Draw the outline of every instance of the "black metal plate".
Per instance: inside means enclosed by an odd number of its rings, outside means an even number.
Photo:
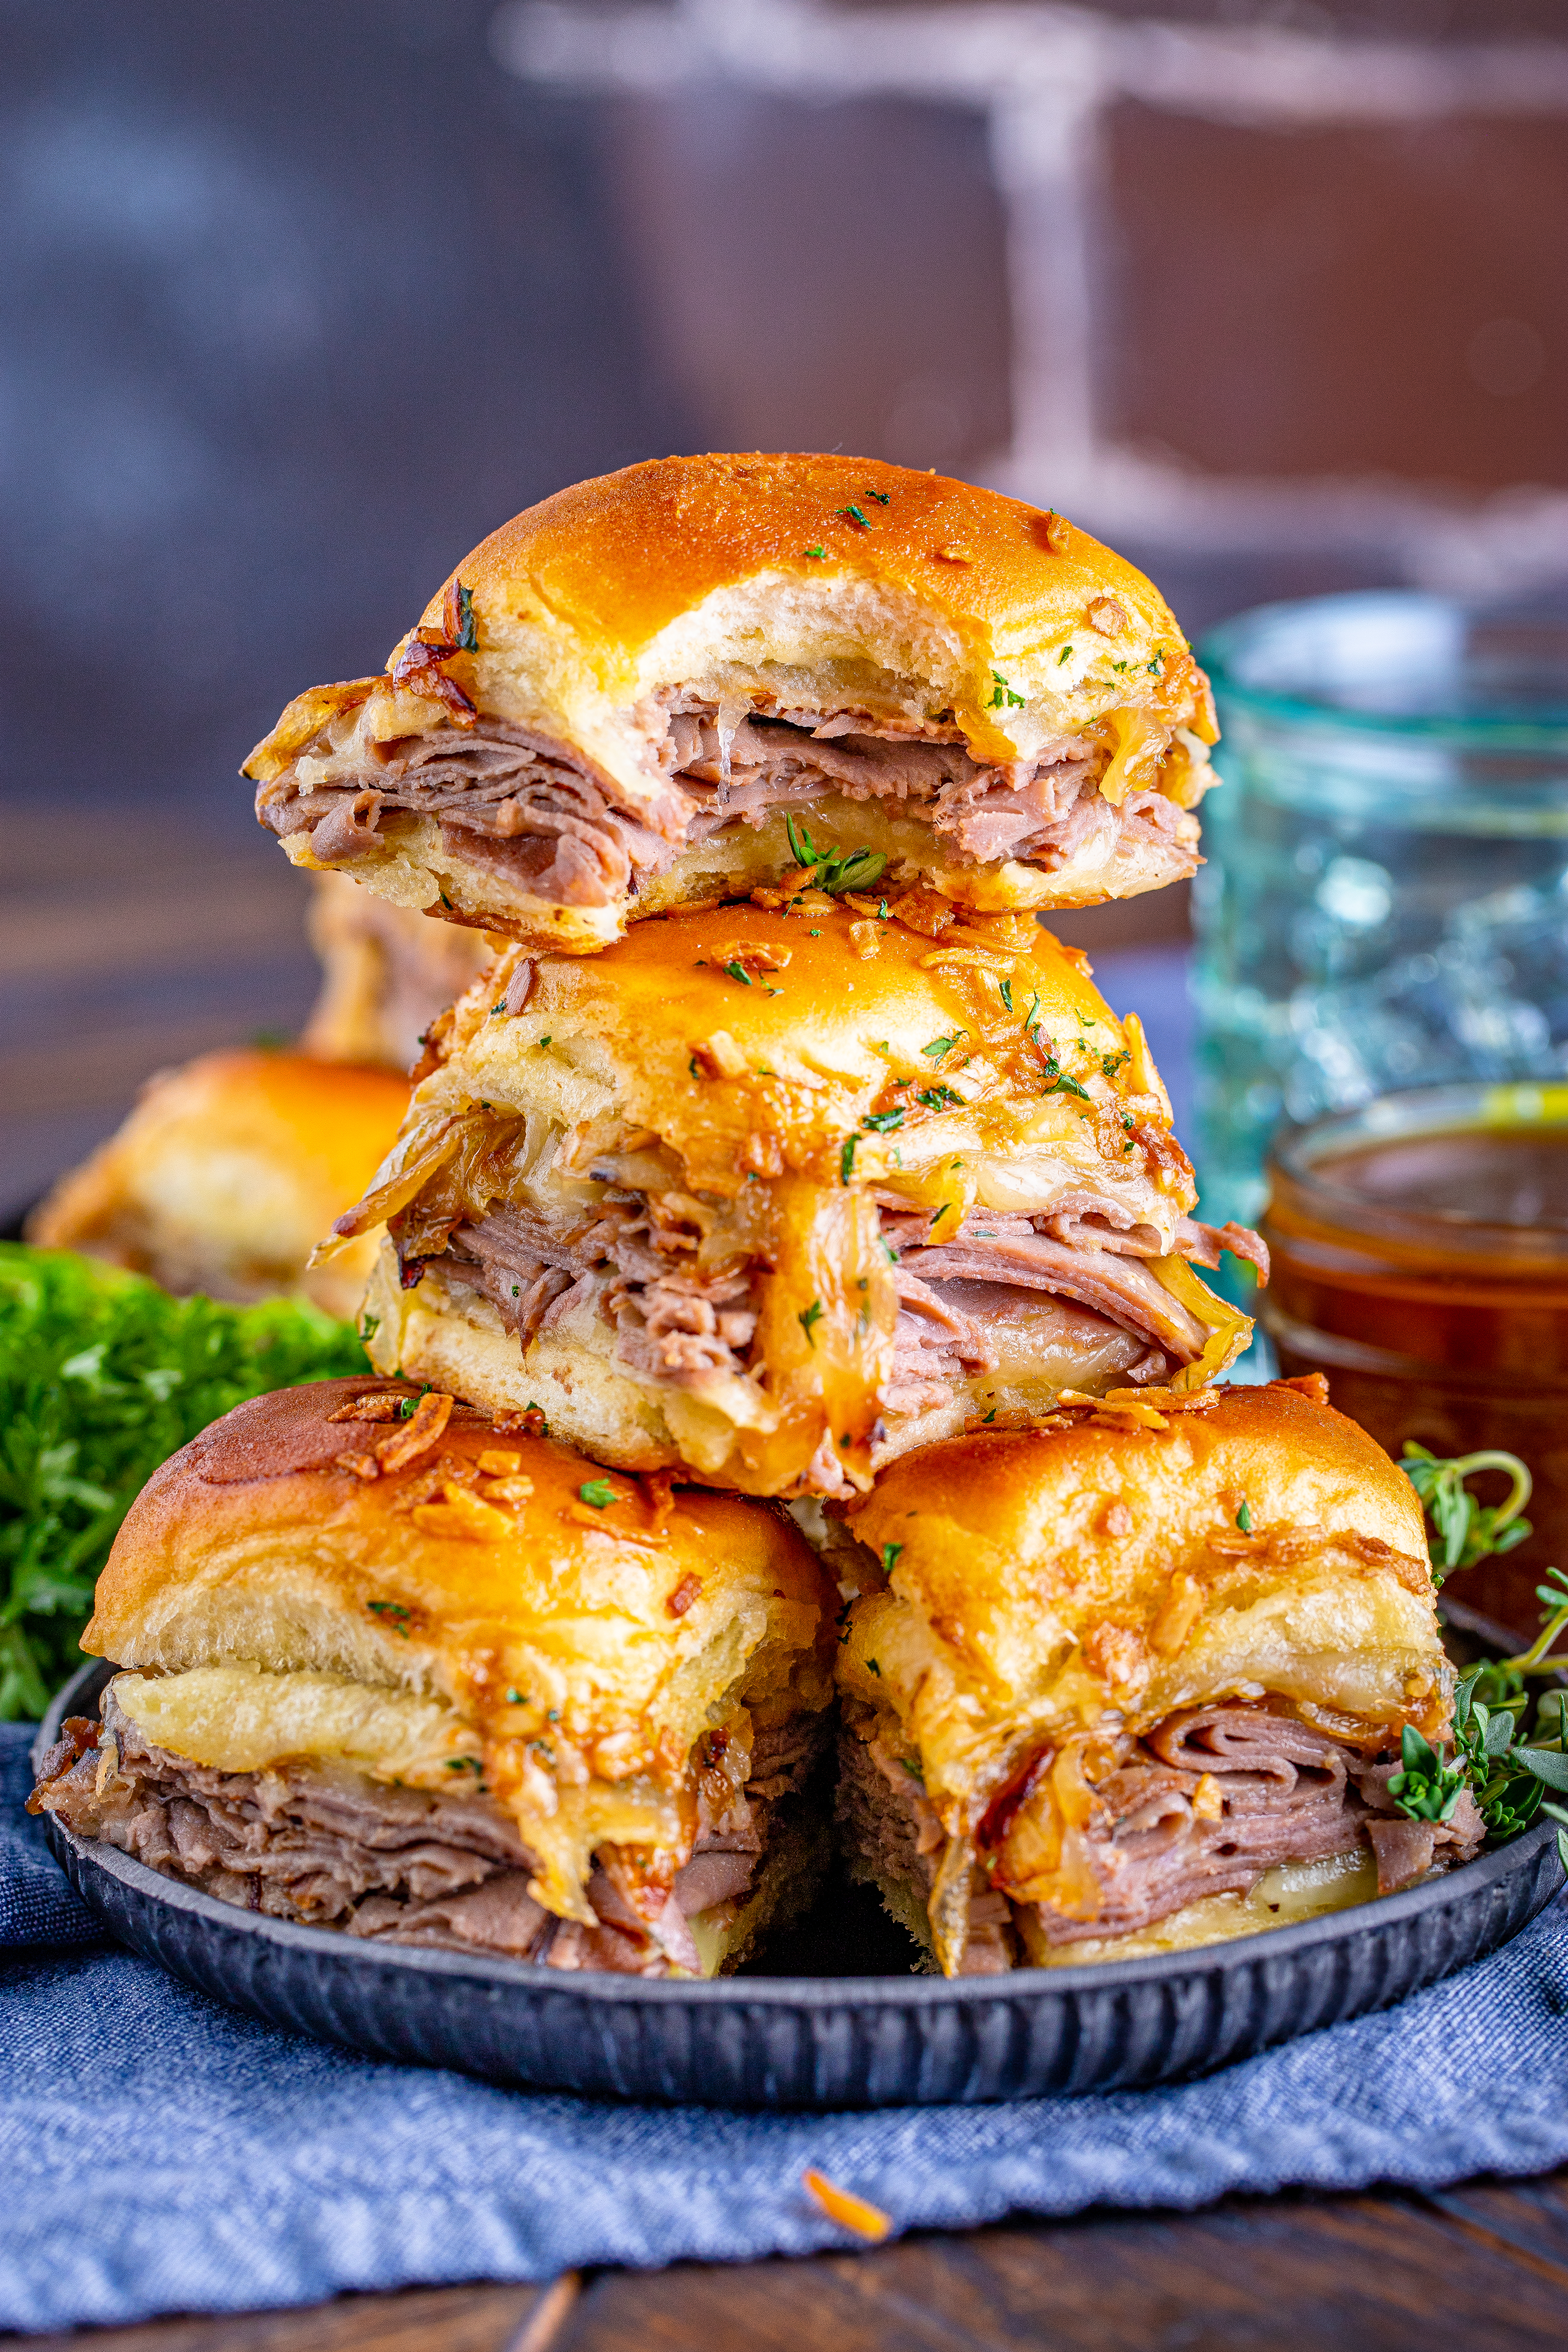
[[[517,1962],[385,1948],[234,1909],[47,1819],[49,1836],[69,1879],[119,1939],[188,1982],[279,2027],[341,2042],[379,2059],[456,2068],[496,2082],[596,2095],[725,2106],[823,2108],[977,2102],[1144,2086],[1208,2072],[1304,2032],[1391,2005],[1497,1949],[1545,1907],[1563,1880],[1551,1823],[1443,1878],[1321,1920],[1161,1958],[959,1980],[861,1970],[907,1965],[912,1946],[860,1889],[832,1888],[808,1924],[773,1948],[770,1972],[696,1984],[551,1971]],[[49,1712],[36,1753],[53,1742],[62,1714],[92,1713],[112,1667],[95,1664],[73,1680]]]

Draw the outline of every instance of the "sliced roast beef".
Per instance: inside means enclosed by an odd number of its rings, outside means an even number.
[[[1212,1269],[1217,1269],[1221,1255],[1226,1251],[1254,1265],[1262,1285],[1268,1284],[1271,1265],[1268,1247],[1258,1234],[1232,1221],[1218,1229],[1184,1216],[1177,1227],[1174,1248],[1191,1262]]]
[[[258,1772],[233,1773],[195,1764],[146,1741],[109,1687],[98,1744],[83,1748],[92,1726],[47,1759],[37,1801],[79,1834],[98,1839],[243,1909],[341,1928],[359,1937],[503,1954],[563,1967],[604,1967],[638,1974],[663,1974],[667,1962],[695,1968],[689,1916],[744,1896],[767,1846],[774,1807],[802,1789],[820,1749],[825,1727],[819,1717],[794,1718],[755,1736],[748,1777],[715,1811],[707,1772],[700,1784],[694,1851],[652,1930],[627,1907],[605,1866],[594,1871],[587,1892],[600,1927],[568,1929],[527,1892],[533,1862],[511,1817],[470,1782],[431,1793],[374,1780],[346,1766],[294,1760]]]
[[[1094,1372],[1146,1383],[1198,1357],[1209,1334],[1146,1263],[1163,1253],[1161,1235],[1115,1200],[1083,1189],[1035,1218],[973,1210],[950,1242],[931,1243],[930,1213],[888,1204],[880,1210],[883,1238],[900,1252],[893,1369],[879,1396],[884,1412],[910,1415],[950,1403],[955,1383],[987,1370],[1021,1376],[1044,1355],[1092,1357]],[[521,1345],[588,1303],[616,1326],[616,1360],[640,1375],[698,1391],[755,1371],[750,1358],[758,1318],[755,1265],[697,1266],[691,1233],[664,1213],[659,1198],[626,1193],[592,1213],[550,1218],[532,1209],[500,1209],[426,1235],[448,1281],[488,1296]],[[1235,1226],[1217,1234],[1186,1220],[1176,1234],[1198,1251],[1212,1242],[1254,1255],[1256,1237]],[[417,1203],[392,1224],[405,1257],[417,1225]]]
[[[1206,1895],[1248,1893],[1265,1871],[1280,1864],[1331,1859],[1369,1845],[1377,1859],[1380,1893],[1408,1884],[1431,1867],[1467,1861],[1483,1840],[1484,1826],[1468,1793],[1447,1823],[1413,1823],[1398,1813],[1385,1789],[1399,1759],[1334,1738],[1281,1706],[1236,1702],[1184,1711],[1136,1739],[1123,1736],[1110,1769],[1094,1783],[1094,1816],[1079,1836],[1078,1856],[1099,1886],[1099,1903],[1087,1916],[1037,1902],[1026,1906],[1047,1944],[1061,1946],[1136,1932]],[[929,1893],[945,1834],[917,1779],[876,1740],[869,1709],[847,1734],[840,1808],[855,1858],[867,1875],[912,1885],[922,1902]],[[1005,1819],[990,1853],[993,1874],[1005,1889]]]
[[[987,1218],[985,1234],[973,1219],[954,1243],[921,1245],[902,1252],[900,1269],[931,1286],[954,1280],[997,1283],[1053,1292],[1077,1301],[1144,1338],[1178,1365],[1193,1361],[1201,1354],[1209,1336],[1198,1318],[1178,1302],[1143,1261],[1113,1249],[1068,1245],[1037,1231],[1017,1232],[1018,1221]]]
[[[1107,754],[1066,739],[1046,745],[1035,760],[979,763],[959,740],[926,740],[879,727],[860,713],[726,716],[709,707],[672,711],[649,743],[651,797],[634,816],[607,776],[558,742],[485,715],[465,729],[443,725],[368,750],[363,762],[324,782],[322,770],[334,766],[326,742],[257,794],[258,817],[280,836],[310,833],[313,855],[326,864],[351,859],[374,845],[386,815],[413,814],[438,820],[447,856],[485,865],[528,894],[555,903],[600,907],[634,894],[680,852],[742,824],[759,826],[778,805],[806,806],[827,792],[853,801],[891,802],[937,832],[946,857],[962,865],[1026,859],[1054,870],[1091,848],[1106,858],[1142,835],[1173,877],[1196,869],[1195,830],[1161,793],[1130,794],[1113,809],[1096,790]]]
[[[879,1885],[903,1886],[918,1908],[929,1901],[938,1862],[946,1842],[939,1815],[926,1796],[917,1771],[871,1732],[868,1717],[841,1732],[837,1809],[841,1835],[853,1874]],[[1002,1973],[1016,1965],[1018,1948],[1008,1903],[991,1888],[980,1868],[973,1869],[969,1895],[969,1929],[959,1972],[964,1975]]]
[[[612,1302],[619,1328],[617,1360],[637,1370],[694,1390],[744,1372],[744,1354],[754,1335],[758,1316],[750,1303],[755,1277],[749,1267],[734,1272],[688,1271],[662,1274],[644,1283],[622,1282],[615,1286]]]

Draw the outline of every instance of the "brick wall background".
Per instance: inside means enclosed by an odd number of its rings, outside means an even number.
[[[263,0],[223,9],[205,0],[0,0],[0,824],[5,825],[0,1214],[119,1117],[142,1075],[174,1050],[299,1022],[313,980],[294,884],[253,826],[237,762],[300,685],[375,667],[436,581],[497,520],[569,480],[674,447],[837,445],[972,476],[1060,506],[1147,565],[1191,632],[1264,597],[1405,580],[1510,592],[1568,575],[1568,0],[1109,0],[1076,10],[991,0]],[[1181,892],[1083,917],[1077,935],[1101,947],[1167,936],[1185,922]],[[97,1042],[89,1078],[55,1049],[88,1028]]]
[[[814,5],[814,0],[702,0],[614,7],[565,0],[510,0],[491,34],[498,57],[531,86],[601,94],[621,127],[614,192],[653,334],[678,318],[681,387],[715,437],[738,442],[776,417],[801,441],[858,440],[881,454],[970,471],[1060,505],[1146,559],[1194,624],[1264,594],[1387,579],[1509,591],[1568,574],[1568,14],[1553,0],[1370,0],[1270,7],[1206,0],[1073,9],[1007,5]]]

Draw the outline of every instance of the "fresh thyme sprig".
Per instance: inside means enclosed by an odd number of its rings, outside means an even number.
[[[869,888],[881,876],[888,862],[885,855],[864,847],[840,854],[829,846],[818,850],[804,824],[797,829],[793,817],[786,814],[785,825],[790,846],[797,866],[808,870],[808,884],[832,895]]]
[[[1447,1575],[1512,1549],[1532,1533],[1531,1523],[1521,1516],[1531,1495],[1531,1473],[1515,1454],[1490,1450],[1444,1460],[1413,1441],[1406,1441],[1401,1467],[1412,1482],[1436,1531],[1429,1540],[1434,1583],[1440,1586]],[[1510,1479],[1510,1491],[1502,1505],[1480,1506],[1466,1487],[1466,1479],[1486,1469],[1502,1470]]]
[[[1526,1678],[1568,1666],[1568,1654],[1552,1655],[1554,1643],[1568,1625],[1568,1575],[1553,1567],[1535,1592],[1542,1607],[1542,1630],[1528,1649],[1516,1656],[1472,1666],[1460,1677],[1455,1694],[1453,1754],[1446,1758],[1410,1726],[1403,1729],[1401,1769],[1390,1776],[1387,1791],[1407,1818],[1436,1823],[1449,1821],[1467,1790],[1472,1795],[1490,1842],[1501,1843],[1518,1836],[1543,1812],[1557,1822],[1558,1856],[1568,1873],[1568,1807],[1551,1801],[1547,1790],[1568,1799],[1568,1690],[1548,1690],[1538,1702],[1536,1730],[1527,1741],[1520,1734],[1530,1704]],[[1518,1457],[1493,1450],[1446,1460],[1407,1443],[1404,1467],[1435,1527],[1429,1545],[1434,1585],[1440,1586],[1447,1574],[1513,1548],[1531,1530],[1521,1515],[1531,1491],[1531,1473]],[[1480,1507],[1464,1487],[1466,1478],[1488,1467],[1505,1471],[1511,1491],[1500,1507]]]

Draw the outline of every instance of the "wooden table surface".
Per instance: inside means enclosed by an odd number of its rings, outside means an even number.
[[[344,2298],[308,2310],[162,2320],[132,2327],[23,2339],[37,2348],[99,2344],[120,2352],[971,2352],[1026,2347],[1044,2352],[1405,2352],[1426,2336],[1443,2348],[1561,2347],[1568,2319],[1568,2174],[1516,2185],[1476,2184],[1444,2193],[1233,2200],[1195,2216],[1094,2213],[1065,2223],[1023,2221],[800,2261],[569,2275],[542,2289],[484,2284]],[[313,992],[300,883],[260,834],[157,814],[99,827],[53,812],[12,810],[5,820],[0,898],[0,973],[8,1013],[0,1040],[0,1180],[11,1212],[117,1121],[152,1069],[217,1045],[299,1024]],[[1133,943],[1128,909],[1113,908],[1115,925],[1070,927],[1096,948]]]

